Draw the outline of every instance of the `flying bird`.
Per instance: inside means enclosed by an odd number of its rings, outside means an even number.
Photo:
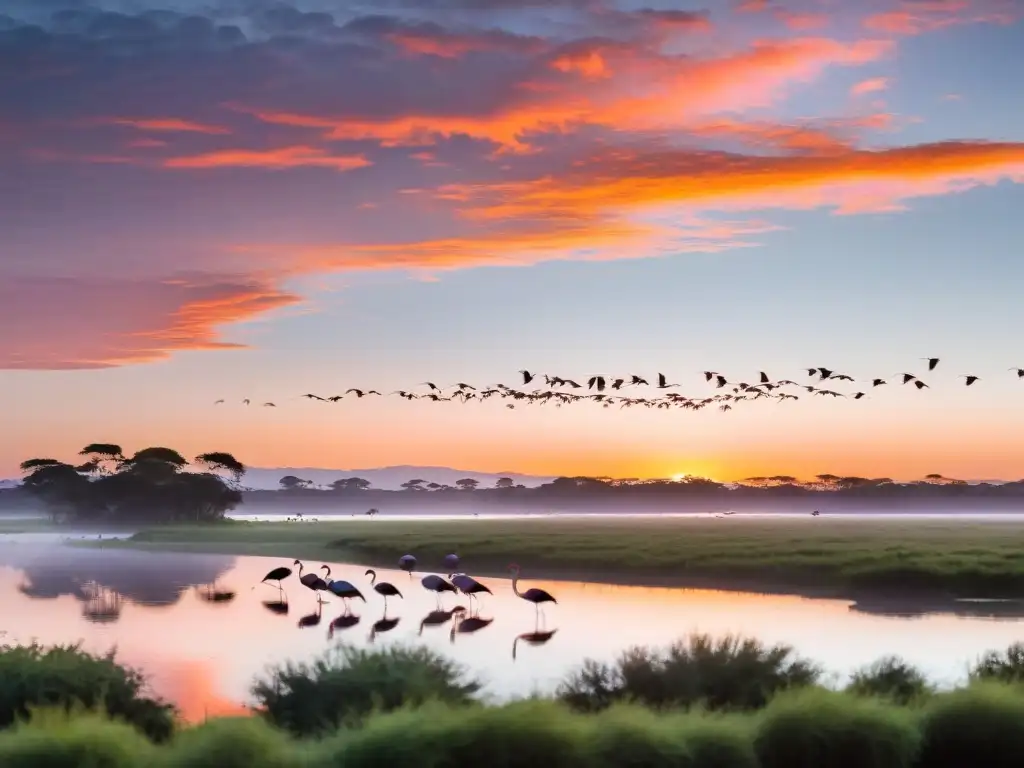
[[[222,404],[226,401],[223,398],[221,399],[219,399],[214,402],[214,405]]]
[[[760,371],[760,382],[764,384],[769,383],[770,379],[766,373],[762,371],[761,373]]]
[[[906,384],[916,379],[917,378],[914,374],[906,373],[899,374],[903,377],[903,384]]]
[[[976,382],[981,377],[974,375],[962,375],[961,377],[965,378],[965,385],[970,386]]]
[[[523,384],[526,385],[531,383],[535,377],[535,374],[529,371],[524,369],[519,371],[523,378]]]
[[[875,387],[886,384],[886,381],[883,379],[877,378],[872,380],[872,386]]]
[[[1015,368],[1017,367],[1013,368],[1008,369],[1008,370],[1017,372],[1016,373],[1018,378],[1024,378],[1024,368]]]
[[[658,388],[668,388],[680,386],[677,384],[668,384],[666,376],[662,373],[658,373]]]
[[[277,407],[275,403],[271,402],[266,402],[262,404],[265,407]]]
[[[866,396],[864,392],[858,392],[853,395],[853,399],[858,400]]]
[[[932,371],[936,368],[940,361],[940,358],[922,358],[922,360],[926,360],[928,363],[928,370]]]
[[[914,383],[916,387],[920,390],[924,388],[931,388],[927,384],[922,381],[918,380],[915,380]]]

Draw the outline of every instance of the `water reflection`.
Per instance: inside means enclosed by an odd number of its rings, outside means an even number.
[[[540,646],[546,644],[555,635],[558,629],[550,630],[540,631],[536,630],[518,635],[513,641],[512,648],[512,658],[514,662],[517,657],[517,645],[521,641],[530,646]]]
[[[586,657],[609,659],[634,644],[664,645],[691,631],[750,634],[767,643],[787,643],[839,676],[889,653],[902,655],[940,683],[962,679],[968,663],[988,649],[1001,648],[1018,639],[1024,629],[1022,601],[933,601],[926,603],[865,597],[857,602],[731,592],[621,586],[531,579],[531,586],[552,590],[560,603],[548,606],[548,627],[536,619],[534,606],[514,595],[509,579],[480,578],[494,593],[474,602],[472,613],[465,605],[437,606],[435,594],[418,586],[402,590],[405,599],[387,601],[370,588],[362,567],[331,562],[333,573],[359,587],[369,603],[361,616],[345,610],[338,598],[321,607],[314,591],[295,585],[290,598],[272,586],[237,591],[237,585],[254,584],[281,562],[273,559],[79,549],[54,543],[4,544],[0,542],[0,633],[13,642],[67,643],[81,641],[89,651],[104,652],[117,645],[119,658],[148,672],[158,693],[170,697],[198,717],[245,703],[253,678],[271,664],[312,659],[338,640],[358,646],[420,643],[459,661],[487,683],[488,694],[503,697],[549,690]],[[404,586],[409,575],[381,569],[378,578]],[[465,602],[465,598],[443,596],[447,603]],[[187,691],[182,681],[183,670],[190,676]]]

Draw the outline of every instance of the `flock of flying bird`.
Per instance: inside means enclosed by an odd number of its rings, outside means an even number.
[[[847,374],[820,366],[805,369],[807,383],[786,379],[775,379],[762,371],[750,382],[731,379],[716,371],[702,371],[705,384],[713,387],[715,391],[701,396],[691,397],[672,391],[682,385],[670,382],[666,374],[658,373],[653,385],[646,377],[635,374],[616,376],[597,374],[578,379],[520,370],[521,385],[514,387],[501,383],[479,388],[463,381],[444,387],[428,381],[421,384],[426,390],[398,390],[388,394],[408,400],[428,400],[436,403],[482,401],[494,398],[507,401],[506,408],[513,409],[520,405],[542,405],[550,403],[556,407],[585,402],[595,402],[608,409],[614,405],[622,408],[637,407],[661,409],[682,408],[696,411],[712,406],[726,412],[739,403],[758,400],[798,400],[802,396],[798,391],[814,396],[859,400],[867,397],[869,391],[889,383],[890,379],[923,391],[931,386],[918,373],[902,372],[889,376],[858,380]],[[327,396],[308,392],[298,397],[325,403],[337,403],[347,398],[385,397],[379,390],[351,388],[342,393]],[[839,381],[860,385],[858,391],[843,393],[834,388]],[[927,373],[934,372],[940,363],[940,358],[922,358],[927,364]],[[966,386],[971,387],[983,377],[973,374],[961,374]],[[640,394],[643,387],[664,393],[654,397]],[[1024,379],[1024,367],[1012,367],[1018,379]],[[264,402],[262,407],[277,407],[275,402]],[[242,405],[251,405],[251,399],[243,399]],[[217,399],[215,405],[224,404],[226,399]],[[532,390],[523,389],[532,384],[537,387]]]
[[[457,554],[448,554],[443,562],[448,578],[429,573],[420,579],[421,587],[435,595],[436,609],[421,620],[419,634],[427,626],[435,626],[453,622],[450,634],[453,644],[457,634],[469,634],[490,625],[494,619],[479,617],[479,595],[493,593],[489,587],[458,569],[460,560]],[[362,591],[353,582],[331,578],[331,568],[326,564],[319,567],[325,574],[305,570],[304,564],[296,559],[292,565],[298,567],[298,579],[301,585],[316,594],[317,611],[299,619],[298,626],[302,628],[320,625],[324,592],[343,600],[344,612],[330,623],[327,637],[332,638],[335,631],[359,624],[360,617],[352,613],[349,600],[367,600]],[[513,660],[519,640],[531,645],[541,645],[551,639],[557,630],[548,630],[541,625],[544,619],[543,604],[557,602],[554,596],[542,589],[532,588],[521,591],[518,586],[520,566],[511,563],[512,589],[516,596],[534,605],[536,622],[535,630],[517,636],[513,643]],[[405,599],[398,587],[389,582],[377,580],[377,574],[372,568],[365,571],[371,589],[383,598],[384,616],[372,626],[369,640],[396,627],[401,619],[388,616],[388,598]],[[287,614],[288,606],[282,583],[294,573],[292,567],[280,566],[267,573],[260,583],[273,586],[275,582],[279,593],[279,600],[263,602],[265,606],[274,613]],[[471,609],[457,604],[447,611],[443,606],[443,596],[447,593],[466,595]],[[398,559],[399,568],[408,573],[411,580],[418,562],[413,555],[407,554]],[[478,611],[472,611],[475,599]]]

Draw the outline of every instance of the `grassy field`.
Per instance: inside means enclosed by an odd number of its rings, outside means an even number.
[[[420,571],[440,570],[444,554],[458,552],[467,572],[483,575],[504,575],[510,562],[516,562],[533,578],[571,578],[628,583],[685,585],[820,594],[847,595],[875,588],[904,592],[929,591],[971,597],[1019,596],[1024,589],[1024,525],[1003,522],[857,521],[835,519],[780,520],[722,519],[625,520],[621,518],[605,520],[431,521],[417,522],[361,521],[301,523],[234,522],[217,525],[154,528],[140,532],[128,541],[102,544],[168,550],[356,562],[394,568],[398,557],[408,552],[418,556]]]

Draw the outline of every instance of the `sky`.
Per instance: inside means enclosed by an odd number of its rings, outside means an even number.
[[[1023,381],[1007,369],[1022,365],[1024,200],[1024,107],[1016,81],[1024,63],[1024,3],[1017,0],[751,0],[699,3],[616,0],[291,0],[0,0],[0,456],[0,478],[30,456],[68,458],[88,442],[172,446],[189,455],[223,449],[256,466],[369,467],[396,464],[445,465],[481,471],[656,477],[690,473],[731,481],[753,475],[830,473],[911,478],[934,472],[960,478],[1021,478]],[[925,390],[889,385],[860,400],[820,398],[742,404],[729,413],[604,409],[597,405],[505,409],[501,403],[435,404],[390,397],[324,405],[299,396],[362,387],[391,392],[427,381],[517,384],[519,368],[572,377],[664,372],[690,396],[708,392],[701,371],[805,380],[807,367],[821,365],[864,379],[923,369],[930,355],[943,358]],[[244,407],[241,399],[277,402],[278,408]],[[959,374],[982,376],[969,390]]]

